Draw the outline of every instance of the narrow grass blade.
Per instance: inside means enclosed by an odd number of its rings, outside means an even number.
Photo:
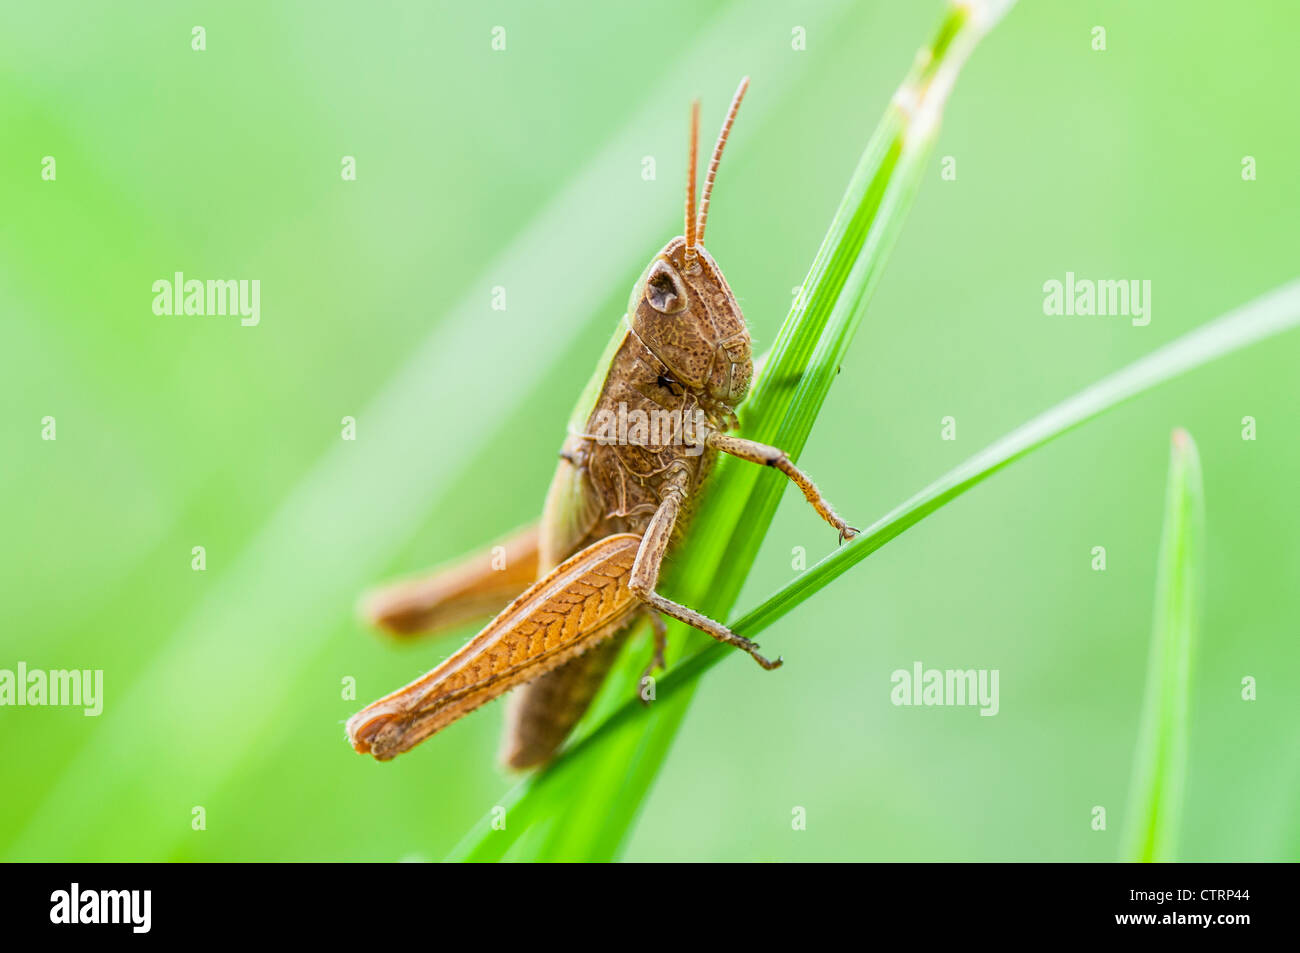
[[[951,3],[930,44],[923,48],[867,146],[791,312],[766,359],[742,414],[742,431],[747,437],[779,445],[797,459],[855,332],[918,187],[952,84],[974,46],[1011,4]],[[693,681],[680,679],[672,692],[659,692],[649,712],[634,721],[621,714],[620,731],[609,730],[607,718],[633,691],[645,659],[627,651],[587,724],[604,723],[598,761],[566,758],[519,786],[509,798],[507,830],[475,829],[451,855],[451,859],[493,859],[506,856],[530,826],[548,817],[563,816],[542,839],[527,838],[510,856],[522,859],[604,860],[616,857],[656,775],[689,703]],[[666,581],[664,592],[716,618],[729,615],[786,485],[778,475],[753,466],[722,461],[686,546]],[[672,642],[695,654],[708,639],[677,625]]]
[[[855,539],[831,554],[735,623],[733,630],[751,637],[895,537],[1003,468],[1050,441],[1151,388],[1264,339],[1300,326],[1300,279],[1296,279],[1240,307],[1175,340],[1042,413],[972,457],[889,512]]]
[[[1057,405],[986,448],[886,514],[857,537],[731,624],[732,631],[752,638],[856,564],[928,516],[1005,467],[1052,440],[1149,389],[1245,347],[1300,326],[1300,279],[1289,283],[1185,335]],[[595,763],[639,733],[648,713],[638,702],[624,703],[546,772],[517,786],[503,804],[518,810],[516,820],[525,825],[541,815],[549,793],[565,791],[567,777],[581,777]],[[672,671],[658,683],[656,706],[680,703],[703,673],[735,651],[710,643],[674,665]],[[486,821],[468,834],[451,857],[462,859],[491,859],[502,855],[512,839],[490,833]]]
[[[1158,571],[1152,642],[1140,733],[1135,758],[1132,797],[1125,836],[1127,859],[1142,862],[1174,861],[1182,809],[1188,745],[1191,665],[1198,611],[1203,542],[1204,494],[1199,456],[1193,439],[1181,428],[1173,434]]]

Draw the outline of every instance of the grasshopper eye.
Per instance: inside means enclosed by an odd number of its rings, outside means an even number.
[[[646,282],[645,299],[655,310],[665,314],[674,314],[684,309],[687,304],[687,296],[683,284],[670,265],[661,260],[654,265]]]

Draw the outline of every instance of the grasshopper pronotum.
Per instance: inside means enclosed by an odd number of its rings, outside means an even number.
[[[735,409],[747,395],[753,373],[751,343],[741,310],[718,266],[703,246],[711,193],[723,149],[749,81],[745,77],[737,89],[714,149],[696,214],[699,102],[691,110],[684,236],[674,238],[656,254],[635,285],[623,319],[574,412],[539,525],[520,532],[505,544],[503,569],[486,551],[434,576],[378,590],[366,603],[366,613],[375,624],[401,635],[443,628],[505,608],[462,648],[422,678],[364,708],[350,719],[346,729],[356,750],[387,761],[478,707],[513,688],[502,758],[519,770],[541,764],[552,756],[589,705],[632,624],[649,615],[656,647],[646,674],[663,665],[667,614],[749,654],[766,670],[780,666],[757,652],[758,646],[715,621],[658,593],[656,586],[665,551],[682,540],[695,501],[719,451],[779,470],[798,486],[819,515],[846,539],[856,534],[782,450],[727,434],[738,426]],[[637,414],[668,424],[655,428],[622,428],[612,440],[606,422]]]

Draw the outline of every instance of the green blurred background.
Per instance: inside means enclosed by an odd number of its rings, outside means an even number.
[[[717,187],[707,243],[739,296],[760,349],[775,336],[872,127],[941,10],[937,3],[708,3],[662,0],[652,4],[6,4],[0,12],[0,376],[4,545],[0,552],[0,667],[103,668],[104,715],[57,708],[0,708],[0,855],[12,859],[439,859],[512,783],[494,764],[502,706],[492,705],[390,765],[354,755],[342,737],[347,715],[443,659],[460,637],[396,648],[355,622],[353,600],[370,583],[452,557],[536,516],[569,410],[648,256],[679,230],[687,103],[699,94],[710,139],[739,75],[754,79]],[[763,634],[788,665],[770,676],[740,657],[708,674],[626,850],[627,859],[1114,859],[1119,854],[1148,650],[1169,430],[1186,425],[1201,447],[1208,505],[1206,613],[1196,653],[1184,859],[1295,859],[1300,851],[1298,390],[1300,339],[1291,334],[1210,365],[1041,450],[905,535]],[[1296,273],[1300,187],[1294,46],[1300,7],[1277,4],[1028,2],[986,40],[959,81],[922,193],[802,461],[836,505],[861,526],[1047,405]],[[889,674],[913,663],[1001,670],[1001,713],[892,707]],[[260,279],[262,321],[153,315],[151,283],[180,270],[190,277]],[[1152,280],[1152,321],[1043,315],[1042,284],[1065,275]],[[739,605],[748,608],[789,579],[793,546],[819,559],[834,538],[789,491]],[[1258,181],[1241,180],[1242,156],[1257,157]],[[1258,701],[1239,699],[1245,675],[1258,679]],[[342,156],[356,156],[357,181],[341,180]],[[952,415],[959,439],[940,440],[940,418]],[[1108,831],[1091,829],[1093,806],[1108,809]],[[943,155],[956,157],[957,180],[940,180]],[[357,440],[340,440],[342,417],[356,417]],[[57,441],[40,440],[44,416],[57,418]],[[1107,51],[1091,50],[1093,26],[1107,28]],[[1090,569],[1095,545],[1107,547],[1107,571]],[[1257,418],[1258,440],[1242,441],[1244,415]],[[190,570],[196,545],[207,547],[207,571]],[[44,155],[56,157],[57,180],[41,181]],[[191,50],[192,26],[206,28],[206,51]],[[807,830],[791,830],[792,807],[806,808]]]

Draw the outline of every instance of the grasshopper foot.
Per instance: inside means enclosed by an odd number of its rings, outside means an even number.
[[[778,656],[775,660],[768,659],[757,651],[758,644],[738,636],[733,636],[740,641],[735,644],[750,655],[765,670],[771,671],[781,667],[784,662],[783,657]]]

